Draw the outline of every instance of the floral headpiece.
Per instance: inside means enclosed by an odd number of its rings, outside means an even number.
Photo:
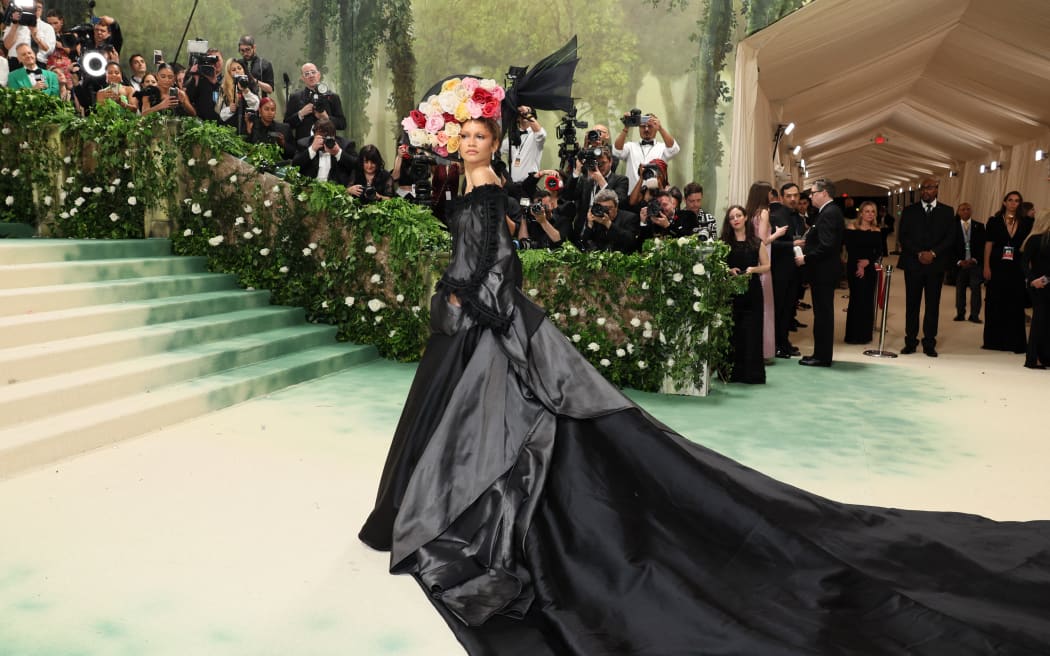
[[[430,149],[439,156],[446,157],[459,151],[461,125],[469,120],[485,117],[499,121],[501,117],[501,106],[506,91],[491,79],[479,79],[472,77],[450,78],[442,84],[440,93],[432,95],[420,104],[417,110],[412,110],[409,116],[403,119],[402,124],[412,146]]]

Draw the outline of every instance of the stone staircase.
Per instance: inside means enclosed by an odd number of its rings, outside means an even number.
[[[80,453],[377,358],[374,347],[336,343],[334,326],[306,324],[302,309],[269,305],[269,292],[240,290],[233,276],[206,272],[206,258],[172,256],[168,240],[86,241],[35,239],[0,239],[0,479]]]

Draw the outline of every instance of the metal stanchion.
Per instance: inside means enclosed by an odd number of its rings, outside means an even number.
[[[884,349],[887,325],[888,309],[888,303],[890,292],[893,267],[889,265],[884,266],[885,274],[885,287],[883,297],[883,310],[880,334],[879,349],[869,349],[864,351],[864,355],[874,357],[897,358],[898,354]]]

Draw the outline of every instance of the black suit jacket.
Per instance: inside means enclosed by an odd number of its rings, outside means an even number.
[[[577,223],[585,222],[587,212],[591,206],[591,199],[595,186],[594,181],[588,176],[582,174],[578,179],[570,176],[567,185],[568,196],[576,201],[577,215]],[[629,195],[628,188],[628,181],[625,176],[610,172],[606,178],[607,188],[615,192],[618,198],[618,207],[623,207]]]
[[[304,106],[310,102],[311,96],[307,89],[303,89],[290,96],[284,120],[291,128],[296,139],[300,139],[310,136],[313,126],[316,121],[315,115],[311,114],[300,120],[298,113]],[[346,119],[344,115],[340,97],[335,92],[328,92],[327,97],[329,106],[327,113],[338,131],[346,129]]]
[[[938,202],[928,218],[922,202],[915,203],[906,207],[902,213],[898,237],[901,247],[901,254],[898,261],[899,267],[906,271],[918,271],[924,266],[934,271],[942,271],[955,252],[955,235],[958,230],[954,210],[949,206]],[[936,256],[932,263],[923,266],[918,260],[918,252],[933,250]]]
[[[972,219],[970,221],[970,257],[977,261],[977,266],[983,266],[984,260],[984,251],[986,240],[986,230],[984,224]],[[966,241],[960,220],[955,218],[955,244],[953,264],[957,263],[965,258],[966,254],[965,251]]]
[[[844,219],[841,211],[834,202],[830,201],[818,213],[811,228],[807,234],[803,251],[810,280],[814,282],[836,283],[841,275],[840,255],[844,233]]]
[[[338,160],[333,158],[327,181],[345,186],[349,183],[356,161],[356,156],[346,148],[347,144],[346,140],[340,137],[335,137],[342,151]],[[298,151],[292,161],[293,165],[298,166],[303,176],[317,178],[319,166],[320,152],[311,159],[310,148]]]
[[[783,226],[788,228],[786,233],[771,243],[771,270],[793,270],[797,267],[794,262],[794,247],[793,243],[795,236],[803,234],[805,230],[803,219],[797,212],[780,203],[772,203],[769,207],[771,232]]]
[[[608,229],[595,223],[591,228],[586,228],[586,221],[580,235],[580,241],[577,245],[582,250],[588,251],[597,250],[608,250],[629,253],[637,252],[641,248],[640,229],[640,215],[619,208],[616,216]]]

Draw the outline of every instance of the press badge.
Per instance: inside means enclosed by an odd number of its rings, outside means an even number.
[[[1011,246],[1004,246],[1002,258],[1003,261],[1014,261],[1014,248]]]

